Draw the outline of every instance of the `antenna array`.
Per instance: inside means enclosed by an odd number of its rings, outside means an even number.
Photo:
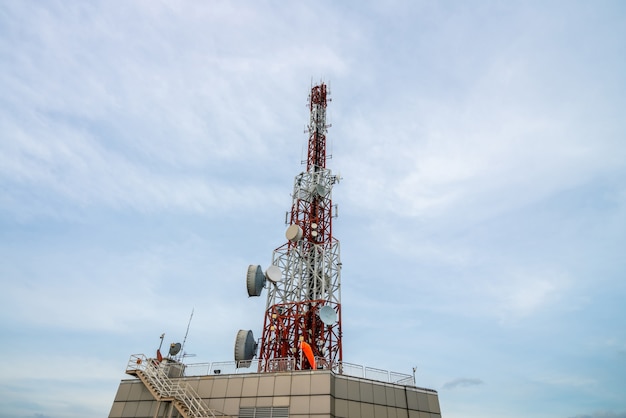
[[[333,207],[332,200],[332,187],[339,182],[339,178],[326,168],[326,134],[329,126],[326,122],[326,110],[329,97],[326,84],[322,83],[312,87],[309,99],[310,118],[308,127],[307,170],[295,176],[291,207],[286,234],[287,242],[273,251],[272,265],[263,273],[260,266],[250,266],[247,275],[248,296],[259,296],[263,288],[268,288],[267,302],[259,354],[259,372],[271,372],[292,369],[338,368],[342,361],[342,349],[340,276],[341,268],[339,242],[332,234]],[[235,344],[235,361],[250,360],[255,354],[241,347],[250,347],[250,334],[240,331]]]

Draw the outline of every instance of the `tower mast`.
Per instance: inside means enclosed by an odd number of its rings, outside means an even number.
[[[271,268],[281,272],[273,277],[268,273],[269,288],[259,355],[259,372],[269,372],[294,369],[339,368],[342,362],[340,273],[341,269],[339,242],[332,234],[333,211],[332,188],[340,179],[326,168],[326,132],[329,127],[326,123],[326,111],[329,93],[326,84],[321,83],[312,87],[309,99],[310,118],[308,132],[307,170],[295,177],[286,243],[274,250]]]

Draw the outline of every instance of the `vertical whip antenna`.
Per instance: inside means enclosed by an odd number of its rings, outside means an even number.
[[[191,322],[193,317],[194,311],[195,308],[192,308],[191,314],[189,320],[186,331],[181,348],[180,353],[181,353],[181,357],[184,356],[184,348],[189,331]]]

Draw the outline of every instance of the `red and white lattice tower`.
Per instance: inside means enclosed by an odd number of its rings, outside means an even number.
[[[286,236],[288,241],[273,252],[272,266],[274,277],[269,269],[267,275],[269,286],[262,337],[258,356],[260,372],[269,372],[291,369],[340,368],[342,360],[342,343],[340,277],[341,267],[339,242],[332,235],[332,221],[337,212],[332,203],[332,186],[340,180],[326,168],[326,133],[329,126],[326,122],[326,111],[329,93],[326,84],[322,83],[312,87],[309,99],[310,117],[306,171],[295,176],[293,198]]]

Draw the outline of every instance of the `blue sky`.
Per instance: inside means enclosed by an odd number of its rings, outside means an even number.
[[[324,80],[330,84],[329,129],[330,168],[343,178],[332,196],[340,209],[333,231],[341,243],[344,361],[410,374],[417,365],[417,385],[438,389],[443,415],[448,418],[501,417],[626,418],[626,112],[626,5],[620,1],[502,1],[281,2],[51,1],[4,1],[0,3],[0,320],[4,360],[0,365],[0,418],[93,418],[107,415],[130,353],[153,353],[164,331],[166,344],[183,339],[191,311],[195,309],[185,350],[198,362],[231,360],[236,331],[249,328],[260,336],[265,299],[246,297],[245,274],[248,264],[269,265],[273,249],[284,243],[284,213],[290,208],[293,177],[302,170],[308,118],[306,101],[311,83]]]

